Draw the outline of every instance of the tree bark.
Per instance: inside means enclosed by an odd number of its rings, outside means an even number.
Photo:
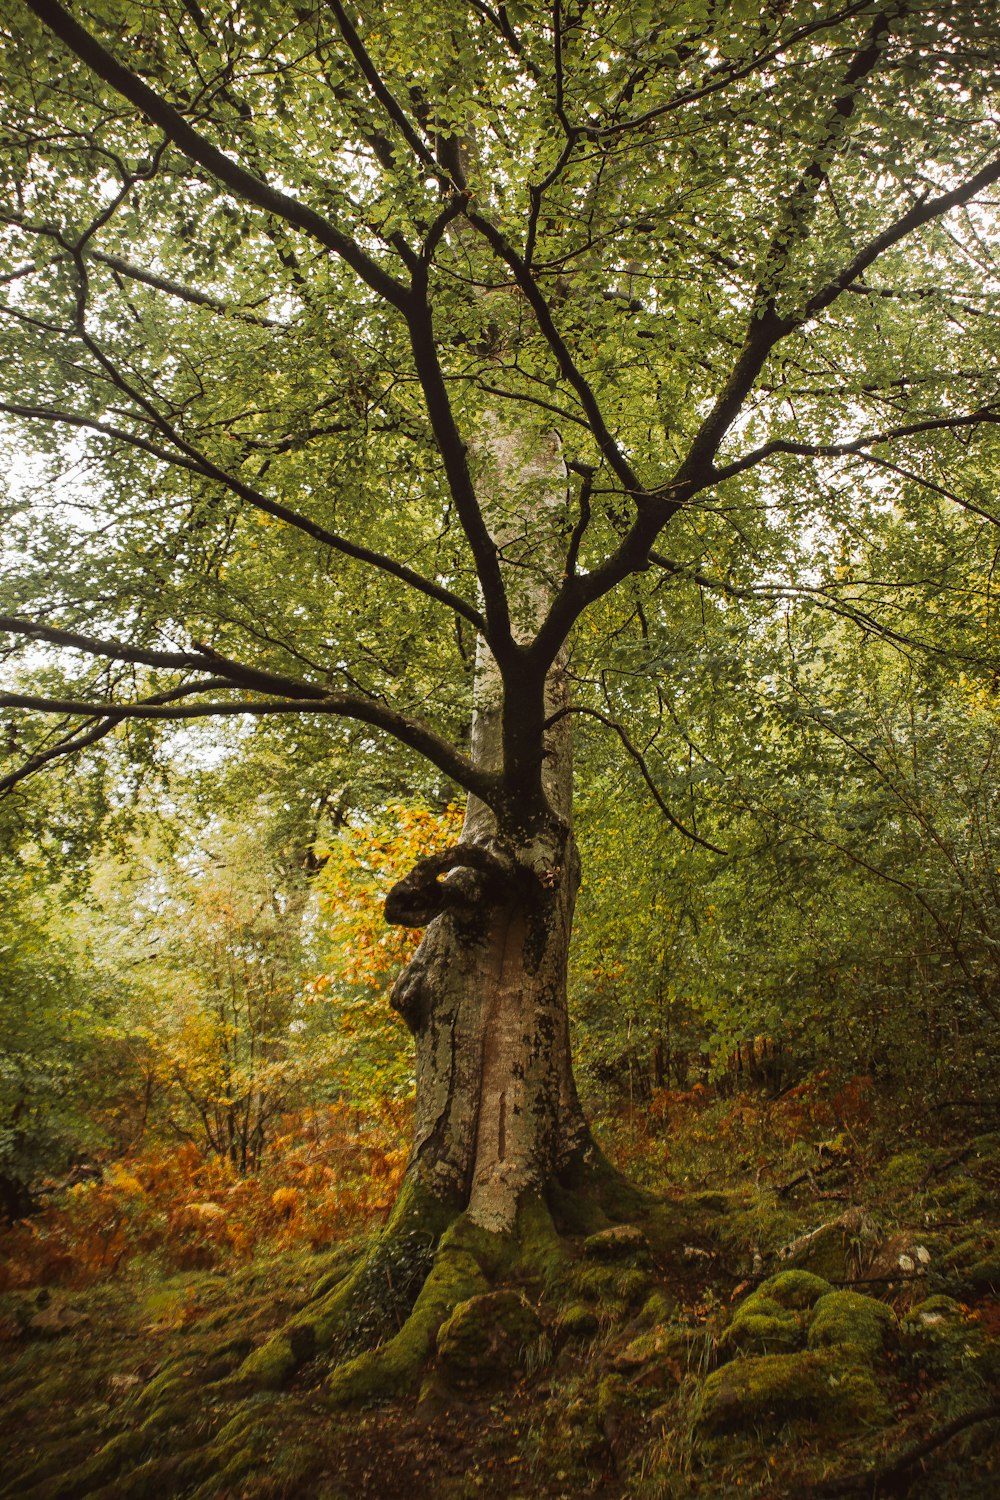
[[[544,735],[542,777],[547,808],[526,826],[513,813],[502,825],[493,811],[472,797],[451,871],[439,882],[441,862],[427,861],[426,901],[414,900],[411,913],[431,918],[417,953],[394,987],[392,1002],[412,1030],[416,1044],[416,1121],[409,1172],[437,1197],[454,1199],[477,1225],[497,1233],[512,1229],[522,1199],[568,1176],[592,1147],[573,1080],[567,1008],[567,965],[580,864],[572,832],[572,742],[568,715]],[[559,579],[551,571],[560,556],[566,509],[566,476],[558,435],[504,431],[499,426],[477,450],[490,500],[487,516],[507,574],[516,637],[527,640],[540,624]],[[487,644],[478,640],[471,755],[484,770],[503,771],[504,722],[519,684],[504,681]],[[569,703],[566,650],[553,665],[545,685],[544,718]],[[411,883],[414,896],[420,885],[419,869]]]

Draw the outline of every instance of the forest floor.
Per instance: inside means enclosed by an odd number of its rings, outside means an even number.
[[[330,1363],[314,1358],[285,1391],[249,1392],[231,1377],[247,1354],[345,1272],[385,1211],[376,1194],[336,1240],[327,1223],[305,1236],[291,1232],[306,1212],[302,1186],[268,1187],[269,1233],[232,1233],[243,1188],[200,1182],[181,1212],[156,1200],[156,1173],[136,1162],[68,1193],[77,1242],[68,1233],[65,1205],[0,1237],[0,1495],[18,1500],[189,1495],[277,1500],[461,1500],[514,1496],[578,1500],[907,1495],[916,1500],[982,1500],[1000,1493],[1000,1132],[987,1132],[984,1115],[957,1107],[935,1119],[913,1118],[860,1079],[836,1093],[821,1077],[770,1101],[761,1094],[661,1093],[644,1109],[619,1110],[601,1132],[606,1149],[631,1176],[673,1203],[686,1232],[665,1242],[622,1227],[567,1239],[570,1269],[551,1284],[527,1280],[514,1290],[538,1321],[528,1344],[504,1337],[502,1321],[466,1318],[465,1362],[439,1358],[412,1397],[358,1410],[333,1410],[324,1392]]]

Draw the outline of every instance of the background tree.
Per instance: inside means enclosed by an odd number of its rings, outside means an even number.
[[[108,1090],[112,1074],[102,1038],[116,1005],[92,942],[73,916],[74,881],[69,870],[52,871],[56,859],[66,863],[66,851],[57,837],[58,819],[33,796],[23,797],[17,809],[5,802],[0,819],[3,837],[0,874],[4,894],[0,919],[0,1215],[14,1219],[31,1210],[41,1180],[64,1177],[73,1165],[107,1137],[95,1117],[95,1107]],[[45,837],[45,811],[52,817]]]
[[[620,643],[644,634],[648,591],[662,580],[679,601],[717,558],[723,588],[765,587],[784,570],[867,628],[893,634],[893,592],[859,593],[836,571],[892,505],[923,525],[925,494],[982,517],[999,408],[989,329],[997,277],[984,241],[1000,165],[991,110],[997,66],[995,27],[981,4],[722,7],[707,0],[674,17],[641,5],[495,9],[485,6],[271,7],[93,6],[84,23],[52,0],[25,0],[6,27],[9,355],[2,409],[49,445],[46,477],[14,471],[12,537],[22,560],[2,623],[15,645],[58,647],[49,676],[15,684],[3,704],[32,711],[8,786],[54,759],[130,733],[140,754],[149,724],[214,716],[320,715],[370,754],[389,736],[471,797],[463,839],[415,869],[389,896],[389,919],[428,930],[393,999],[417,1038],[417,1110],[413,1155],[396,1222],[503,1232],[569,1187],[599,1197],[613,1190],[579,1109],[570,1062],[565,976],[578,866],[572,834],[569,722],[585,709],[603,715],[636,765],[641,756],[606,696]],[[381,1368],[397,1377],[467,1285],[449,1239],[416,1307],[413,1338],[382,1353]],[[725,833],[672,807],[644,768],[671,825],[722,860]],[[294,1340],[256,1363],[269,1378],[304,1356]],[[701,663],[675,657],[665,699]]]

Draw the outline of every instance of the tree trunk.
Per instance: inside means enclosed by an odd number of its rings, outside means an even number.
[[[502,773],[506,787],[536,786],[521,806],[512,795],[497,798],[500,813],[471,798],[458,846],[423,860],[388,894],[385,917],[403,925],[427,928],[416,953],[394,987],[391,1001],[412,1030],[416,1044],[416,1112],[414,1140],[406,1178],[383,1234],[347,1277],[243,1363],[239,1379],[276,1389],[320,1349],[356,1347],[357,1328],[372,1327],[372,1309],[405,1266],[416,1266],[420,1288],[405,1323],[394,1332],[395,1309],[385,1310],[385,1340],[339,1363],[326,1385],[327,1399],[337,1406],[409,1391],[435,1346],[438,1330],[457,1304],[484,1291],[512,1246],[521,1268],[550,1268],[566,1259],[558,1238],[562,1225],[602,1227],[648,1208],[648,1200],[616,1174],[595,1146],[581,1111],[573,1079],[567,1009],[567,962],[580,863],[572,833],[572,739],[568,714],[543,732],[547,719],[569,705],[568,651],[558,657],[543,684],[501,670],[485,643],[478,642],[471,755],[483,769]],[[504,432],[499,423],[478,451],[480,492],[491,496],[487,518],[504,568],[516,633],[521,642],[535,634],[557,583],[566,524],[566,475],[556,434]],[[535,768],[505,764],[504,746],[514,741]],[[526,705],[516,729],[538,725],[535,750],[510,726]]]
[[[457,1199],[480,1226],[500,1233],[512,1226],[521,1197],[565,1175],[590,1143],[573,1082],[566,1001],[567,958],[578,871],[571,833],[566,831],[558,848],[550,847],[539,872],[537,850],[522,853],[508,890],[495,891],[483,876],[463,870],[459,877],[470,897],[468,908],[448,911],[433,920],[413,960],[395,988],[393,1002],[415,1035],[417,1090],[415,1129],[410,1169],[437,1196]]]
[[[448,906],[430,921],[417,953],[395,987],[391,1001],[412,1030],[416,1043],[416,1122],[409,1173],[435,1195],[458,1202],[477,1225],[499,1233],[511,1228],[522,1198],[566,1177],[592,1146],[573,1081],[567,1009],[567,964],[580,863],[572,833],[572,742],[569,716],[546,733],[542,778],[549,811],[531,831],[499,826],[495,813],[474,798],[469,803],[460,844],[498,856],[498,869],[454,868],[437,890]],[[486,472],[491,530],[507,568],[515,632],[523,640],[538,628],[557,582],[546,565],[557,556],[566,514],[566,475],[556,434],[503,433],[499,428],[478,453]],[[479,766],[501,770],[505,684],[491,652],[481,639],[477,651],[472,753]],[[565,651],[550,670],[545,689],[546,716],[569,703]]]

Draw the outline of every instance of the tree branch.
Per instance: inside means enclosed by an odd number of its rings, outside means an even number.
[[[0,778],[0,794],[4,794],[18,784],[57,759],[73,755],[104,738],[121,724],[123,716],[111,714],[78,731],[67,734],[55,744],[33,753],[15,770]],[[185,685],[145,700],[152,705],[164,705],[197,692],[212,691],[229,686],[223,679],[207,679],[197,684]]]
[[[596,709],[580,705],[571,705],[557,711],[546,720],[544,727],[547,731],[561,720],[571,714],[581,714],[595,719],[613,730],[618,736],[626,751],[638,767],[643,778],[658,807],[671,826],[692,842],[716,854],[726,855],[728,851],[708,841],[679,821],[666,804],[654,781],[642,752],[634,745],[627,732],[620,723]]]
[[[656,551],[650,550],[650,561],[672,576],[687,578],[699,587],[721,592],[734,599],[808,602],[900,647],[926,652],[930,654],[979,666],[996,667],[995,659],[952,650],[892,628],[852,601],[839,598],[829,589],[817,586],[787,584],[738,586],[723,579],[706,575],[698,568],[677,563]]]
[[[254,508],[282,521],[335,551],[384,572],[464,617],[480,632],[487,634],[486,621],[477,609],[452,591],[390,557],[333,532],[277,501],[271,499],[222,468],[182,438],[153,408],[149,408],[163,433],[179,449],[176,454],[138,435],[95,419],[47,407],[35,407],[0,401],[0,411],[18,417],[77,427],[134,447],[164,462],[218,482]]]
[[[817,458],[831,458],[864,454],[866,449],[886,443],[935,431],[960,429],[985,424],[1000,424],[1000,410],[987,406],[961,416],[935,418],[904,425],[841,443],[808,443],[785,439],[774,439],[740,458],[713,471],[713,483],[718,484],[774,456],[783,454]],[[993,522],[998,519],[985,512],[978,512]]]
[[[492,808],[500,794],[500,777],[476,767],[468,758],[425,723],[385,706],[355,695],[331,692],[321,697],[286,698],[237,701],[225,700],[194,704],[160,704],[151,700],[129,703],[53,698],[21,693],[0,693],[0,707],[26,708],[40,712],[93,719],[113,716],[121,720],[188,721],[207,717],[279,715],[297,713],[317,713],[351,719],[381,730],[427,759],[451,779]],[[192,685],[191,691],[199,691],[198,685]]]
[[[832,103],[823,137],[781,207],[778,224],[772,237],[752,302],[749,326],[737,360],[713,407],[701,425],[676,476],[685,478],[703,472],[713,461],[723,440],[746,400],[774,347],[805,319],[778,314],[779,277],[787,265],[793,247],[805,237],[814,212],[817,195],[856,106],[861,85],[879,65],[887,40],[891,17],[880,11],[875,17],[864,46],[855,54],[842,80],[841,91]]]
[[[256,176],[199,134],[185,118],[128,68],[121,64],[55,0],[24,0],[27,5],[81,62],[152,121],[182,153],[207,170],[237,196],[298,228],[343,260],[370,289],[400,311],[405,310],[409,295],[406,287],[382,268],[359,244],[319,213]]]
[[[917,229],[970,201],[983,189],[1000,181],[1000,156],[955,188],[932,198],[923,198],[878,236],[873,237],[841,272],[810,298],[798,322],[806,321],[829,306],[887,250]]]
[[[871,0],[858,0],[834,14],[800,26],[784,40],[757,54],[741,67],[728,58],[710,71],[721,75],[698,87],[677,95],[673,99],[628,120],[606,125],[572,127],[578,134],[602,141],[642,127],[667,114],[696,103],[740,81],[774,61],[798,43],[824,30],[832,29],[868,9]]]
[[[168,295],[196,306],[202,306],[223,316],[267,329],[283,329],[286,325],[247,309],[232,307],[211,295],[196,288],[192,288],[141,267],[136,266],[118,256],[105,252],[91,249],[86,252],[89,258],[106,266],[123,278],[138,282]]]
[[[328,0],[343,38],[375,98],[395,125],[424,169],[435,177],[446,187],[464,187],[464,182],[454,182],[449,174],[443,171],[433,153],[422,139],[385,83],[354,26],[339,0]]]
[[[414,276],[414,296],[408,316],[412,351],[429,418],[461,524],[473,555],[484,601],[486,628],[481,628],[498,662],[502,664],[509,659],[514,648],[508,600],[499,561],[498,549],[486,525],[469,469],[466,444],[457,426],[436,350],[432,310],[427,294],[427,266],[422,264]]]
[[[132,646],[116,640],[106,640],[47,625],[24,617],[14,616],[0,616],[0,631],[84,652],[89,655],[140,665],[180,670],[200,670],[206,667],[206,657],[196,652],[164,651]]]

